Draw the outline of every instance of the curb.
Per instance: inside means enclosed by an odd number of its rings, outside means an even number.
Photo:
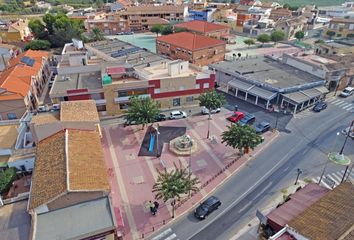
[[[186,214],[190,212],[191,209],[194,209],[197,204],[205,199],[209,196],[218,188],[224,184],[235,174],[246,164],[256,156],[260,152],[266,147],[268,147],[270,143],[272,143],[279,135],[279,131],[276,130],[275,132],[275,136],[269,141],[265,144],[254,154],[249,156],[242,165],[240,165],[238,169],[237,169],[231,174],[225,177],[218,185],[208,192],[206,196],[202,197],[198,202],[194,204],[189,208],[179,215],[174,217],[171,221],[167,222],[164,228],[167,228],[174,222],[179,219]],[[145,238],[149,238],[150,237],[154,234],[153,233],[151,234],[146,236]],[[163,228],[160,229],[155,232],[161,231]]]

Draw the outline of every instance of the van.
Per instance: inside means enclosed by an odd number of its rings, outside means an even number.
[[[353,94],[354,92],[354,87],[346,87],[340,94],[341,97],[347,97]]]

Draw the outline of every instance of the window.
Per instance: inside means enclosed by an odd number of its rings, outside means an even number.
[[[15,113],[9,113],[8,112],[7,117],[9,120],[17,119],[17,117]]]
[[[129,108],[129,104],[127,103],[121,103],[123,104],[119,104],[119,108],[123,110],[124,109],[128,109]]]
[[[173,100],[173,105],[174,107],[179,106],[180,106],[180,98],[176,98],[174,99]]]
[[[194,101],[194,97],[193,96],[189,96],[187,97],[186,98],[186,102],[193,102]]]
[[[199,89],[200,87],[199,83],[198,85],[197,83],[195,86],[195,89]]]
[[[203,86],[203,88],[209,88],[209,83],[204,83]]]
[[[185,90],[185,86],[183,85],[182,84],[179,88],[180,92],[181,91]]]
[[[154,94],[159,94],[160,93],[160,89],[158,88],[156,89],[154,89]]]

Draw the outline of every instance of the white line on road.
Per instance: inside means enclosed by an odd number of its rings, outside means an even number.
[[[337,105],[337,106],[342,108],[343,107],[349,103],[344,102],[342,103]]]
[[[206,228],[211,224],[217,219],[223,215],[233,207],[245,196],[256,188],[260,182],[261,182],[271,174],[292,152],[301,144],[302,144],[302,141],[300,141],[276,164],[254,184],[245,192],[238,198],[234,201],[226,208],[217,215],[213,220],[209,222],[205,225],[197,232],[190,237],[189,239],[193,238],[195,236]]]
[[[339,101],[341,101],[341,100],[333,98],[334,99],[329,100],[329,102],[333,104]],[[334,101],[333,102],[333,100],[334,100]]]
[[[352,108],[353,105],[352,104],[348,104],[348,105],[341,108],[345,109],[349,109]]]
[[[338,101],[340,102],[337,102],[333,105],[338,105],[343,104],[343,101]]]
[[[168,229],[164,231],[158,235],[151,239],[152,240],[158,240],[163,238],[172,233],[172,229],[170,228],[168,228]]]

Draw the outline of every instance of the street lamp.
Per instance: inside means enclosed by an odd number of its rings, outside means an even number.
[[[336,164],[346,166],[341,182],[341,184],[344,180],[348,169],[351,162],[350,158],[344,155],[343,152],[347,142],[347,140],[349,136],[354,124],[354,120],[353,120],[350,125],[347,133],[346,136],[345,140],[339,153],[337,152],[332,152],[328,154],[328,159]]]
[[[297,168],[297,177],[294,185],[298,185],[297,184],[300,174],[302,174],[302,170],[299,168]]]
[[[156,129],[156,138],[157,152],[156,156],[158,159],[161,155],[160,151],[159,150],[159,140],[158,142],[160,133],[159,130],[159,124],[157,124]]]

